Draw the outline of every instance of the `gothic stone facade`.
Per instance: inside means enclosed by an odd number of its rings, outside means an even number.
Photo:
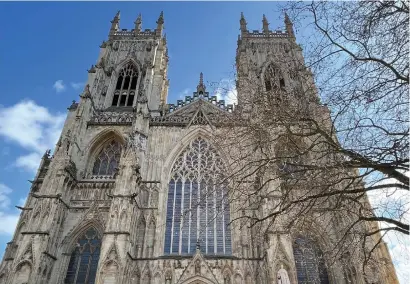
[[[318,256],[325,243],[312,244],[308,239],[296,239],[290,234],[277,232],[263,238],[247,227],[228,226],[230,221],[238,214],[224,196],[224,185],[214,183],[224,170],[224,157],[211,142],[212,133],[218,129],[218,120],[235,112],[234,107],[209,96],[201,76],[196,93],[177,104],[166,104],[168,88],[167,71],[168,60],[166,39],[162,34],[164,21],[162,12],[154,30],[141,30],[141,16],[135,22],[135,28],[131,30],[119,29],[119,12],[111,22],[109,37],[101,46],[97,64],[88,70],[88,81],[78,103],[74,102],[68,109],[68,114],[60,139],[51,158],[49,151],[44,155],[22,212],[12,241],[8,243],[0,268],[0,284],[47,283],[182,283],[236,284],[243,283],[362,283],[359,266],[352,260],[347,268],[335,265],[327,268],[323,262],[310,263],[300,246],[307,248],[313,256]],[[296,44],[291,21],[286,17],[286,32],[269,31],[267,20],[263,18],[263,31],[248,31],[242,15],[237,57],[239,105],[246,94],[241,93],[241,78],[251,73],[259,77],[280,57],[293,57],[303,63],[301,48]],[[397,283],[394,275],[387,278],[384,267],[374,271],[378,283]],[[277,84],[291,82],[292,78],[285,78]],[[203,192],[214,192],[206,197]]]

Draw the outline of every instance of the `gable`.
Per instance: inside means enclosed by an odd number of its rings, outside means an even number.
[[[204,125],[208,124],[213,125],[217,124],[231,115],[231,113],[226,110],[219,107],[210,102],[200,98],[195,101],[185,105],[174,111],[161,116],[151,118],[150,126],[177,126],[184,127],[192,125],[196,125],[200,124]]]

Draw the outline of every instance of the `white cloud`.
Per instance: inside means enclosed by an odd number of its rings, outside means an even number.
[[[8,208],[9,204],[10,204],[10,200],[7,195],[11,193],[12,191],[10,188],[5,185],[0,183],[0,209],[3,209]]]
[[[61,114],[52,114],[47,108],[37,105],[34,101],[26,100],[9,107],[0,107],[0,119],[2,122],[0,125],[0,136],[4,137],[11,142],[15,142],[24,149],[30,151],[30,153],[17,158],[15,165],[31,171],[35,171],[39,164],[42,154],[48,149],[53,149],[60,135],[66,115]]]
[[[191,95],[191,89],[187,88],[185,89],[181,92],[180,92],[178,96],[180,100],[181,99],[185,99],[185,96]]]
[[[11,213],[5,212],[9,209],[10,205],[10,199],[8,195],[13,191],[10,188],[5,185],[0,183],[0,225],[1,223],[0,230],[0,235],[4,234],[11,235],[13,234],[19,217],[20,216],[16,213]]]
[[[14,233],[16,227],[17,221],[18,223],[19,215],[17,214],[8,214],[0,211],[0,224],[2,224],[2,226],[0,226],[0,235],[4,234],[11,235]]]
[[[219,82],[219,83],[216,89],[215,94],[216,95],[218,100],[224,100],[226,105],[227,104],[237,104],[237,92],[236,87],[235,80],[228,79],[224,79]]]
[[[63,80],[57,80],[53,85],[53,87],[56,91],[58,93],[63,92],[66,88],[66,87],[63,82]]]
[[[75,90],[78,90],[82,88],[84,85],[85,84],[81,82],[75,83],[76,82],[72,82],[70,83],[71,87]]]
[[[37,153],[34,152],[27,155],[19,156],[15,162],[15,164],[16,166],[27,170],[28,171],[32,172],[36,172],[39,166],[40,161],[42,156],[38,153]]]

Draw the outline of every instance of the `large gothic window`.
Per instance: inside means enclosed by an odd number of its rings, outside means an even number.
[[[169,186],[167,206],[165,245],[165,254],[195,254],[197,242],[199,242],[200,248],[204,254],[223,255],[231,255],[231,236],[228,224],[230,220],[229,204],[227,200],[227,188],[223,180],[223,165],[220,157],[212,146],[205,140],[199,137],[191,142],[187,148],[177,159],[173,166]]]
[[[325,264],[322,253],[320,249],[315,242],[307,238],[299,237],[294,240],[293,248],[294,256],[296,267],[298,282],[300,284],[328,284],[329,282],[327,270]]]
[[[269,64],[264,73],[264,82],[266,91],[281,89],[285,87],[285,81],[283,77],[283,75],[279,68],[275,67],[273,64]]]
[[[138,72],[136,68],[131,64],[127,64],[120,72],[117,81],[113,99],[112,106],[132,106],[135,97],[137,85],[138,77]]]
[[[97,231],[91,226],[77,241],[76,246],[73,252],[72,252],[66,276],[63,284],[94,284],[96,276],[98,262],[100,254],[101,242],[101,238]]]
[[[97,156],[94,163],[92,171],[93,176],[112,176],[114,173],[114,171],[118,166],[120,160],[121,150],[121,145],[117,140],[113,140],[105,145],[101,150]]]

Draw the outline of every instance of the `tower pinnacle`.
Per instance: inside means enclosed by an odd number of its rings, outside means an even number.
[[[263,32],[266,34],[270,33],[269,32],[269,23],[266,18],[265,14],[263,14],[263,21],[262,19],[263,27]]]
[[[203,74],[201,71],[200,76],[199,83],[197,87],[197,91],[199,94],[202,90],[203,94],[206,90],[206,88],[203,82]]]
[[[120,11],[117,11],[117,12],[112,21],[111,22],[111,26],[109,35],[113,35],[115,32],[119,30],[120,15]]]
[[[135,22],[134,21],[135,27],[135,32],[137,33],[141,32],[142,22],[142,18],[141,14],[139,14]]]
[[[247,23],[244,16],[243,12],[241,12],[240,25],[241,34],[245,33],[247,30]]]
[[[285,21],[284,19],[286,31],[290,37],[295,37],[294,31],[293,28],[293,24],[289,17],[288,16],[288,15],[285,11]]]
[[[160,15],[156,23],[157,23],[157,27],[156,32],[157,35],[162,35],[163,27],[164,22],[163,11],[161,11]]]

